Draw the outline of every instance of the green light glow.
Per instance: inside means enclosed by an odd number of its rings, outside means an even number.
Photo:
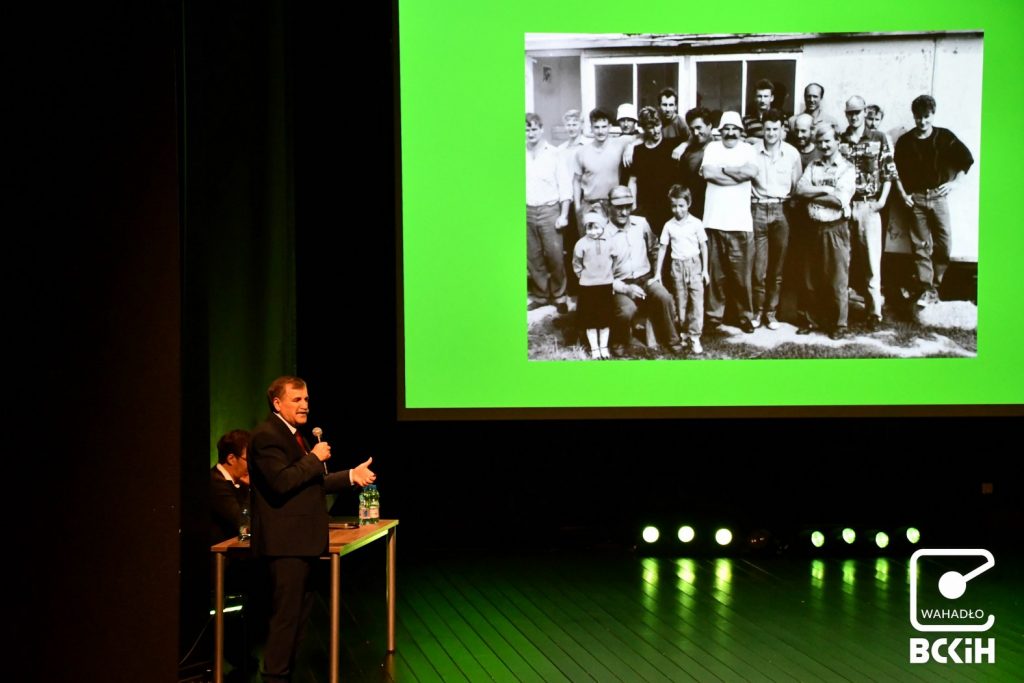
[[[641,601],[645,609],[654,611],[656,609],[658,594],[659,561],[655,558],[644,558],[642,561],[642,580],[640,585],[641,593]]]
[[[686,558],[681,558],[676,561],[677,572],[676,573],[677,577],[687,584],[694,584],[696,577],[696,564],[692,559]]]
[[[825,541],[825,537],[823,533],[819,531],[814,531],[811,535],[811,542],[814,547],[819,548],[823,546]]]
[[[684,543],[688,543],[694,540],[695,536],[695,530],[691,526],[685,525],[679,528],[677,536],[680,541]]]
[[[234,606],[223,609],[223,613],[238,612],[243,610],[243,606],[239,605],[238,606]],[[210,615],[215,615],[215,610],[210,610]]]
[[[813,559],[810,564],[810,587],[809,604],[816,612],[820,612],[823,608],[823,597],[825,590],[825,581],[826,565],[824,561],[820,559]]]
[[[889,577],[889,561],[885,558],[877,558],[875,565],[875,574],[878,585],[884,585],[888,583]]]
[[[727,583],[731,581],[732,575],[732,565],[731,560],[724,558],[716,559],[715,568],[716,584],[718,581]]]
[[[912,544],[917,544],[920,540],[920,533],[918,529],[914,527],[909,527],[906,532],[906,537],[908,541]]]
[[[724,605],[730,605],[731,598],[732,561],[726,558],[720,558],[715,561],[714,573],[715,577],[714,582],[715,599]],[[725,619],[720,623],[720,627],[724,629],[730,626],[731,619]]]
[[[882,531],[878,531],[875,536],[875,541],[876,545],[880,548],[886,548],[889,544],[889,538],[887,534]]]
[[[643,539],[648,543],[653,543],[657,541],[660,536],[660,532],[656,527],[652,526],[648,526],[643,529],[642,534]]]
[[[849,585],[854,584],[855,580],[856,566],[856,562],[852,560],[845,560],[842,565],[843,582]]]
[[[853,544],[856,539],[856,532],[851,528],[844,528],[842,531],[842,539],[848,544]]]
[[[645,558],[642,563],[642,579],[646,584],[656,585],[658,580],[659,565],[657,559],[653,558]]]
[[[715,538],[716,542],[720,545],[724,546],[730,544],[733,538],[732,532],[726,528],[721,528],[716,531]]]

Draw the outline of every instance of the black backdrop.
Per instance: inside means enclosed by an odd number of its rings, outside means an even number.
[[[9,335],[19,348],[8,356],[9,396],[20,396],[7,413],[11,439],[5,453],[5,569],[5,606],[6,678],[28,681],[174,681],[178,658],[180,482],[182,443],[182,323],[176,58],[179,34],[174,3],[99,3],[64,7],[16,6],[11,20],[11,102],[20,122],[10,127],[8,141],[16,153],[8,162],[9,194],[5,252]]]

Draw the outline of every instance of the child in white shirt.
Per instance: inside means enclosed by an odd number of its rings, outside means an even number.
[[[689,339],[692,353],[699,354],[703,351],[700,340],[702,332],[704,313],[704,287],[709,282],[708,267],[707,237],[702,221],[688,213],[693,198],[690,189],[676,183],[669,191],[668,196],[674,217],[666,222],[662,231],[655,275],[652,279],[659,281],[666,255],[671,254],[671,276],[673,280],[678,317],[684,333]]]

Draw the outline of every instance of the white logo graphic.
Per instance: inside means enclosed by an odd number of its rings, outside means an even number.
[[[949,571],[942,575],[938,582],[938,589],[942,596],[952,601],[963,596],[966,591],[968,582],[995,565],[993,554],[986,549],[920,549],[912,554],[910,568],[910,622],[916,630],[924,632],[980,632],[989,630],[994,624],[995,617],[989,613],[987,622],[978,624],[947,623],[937,624],[923,624],[919,621],[918,602],[918,562],[920,558],[933,556],[946,557],[954,557],[968,556],[985,558],[985,562],[965,575],[955,571]],[[931,610],[935,617],[954,618],[983,618],[984,612],[980,610],[950,609],[948,610]]]

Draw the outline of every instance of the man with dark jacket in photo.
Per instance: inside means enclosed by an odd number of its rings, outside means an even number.
[[[901,183],[900,192],[903,200],[913,212],[914,220],[911,227],[911,246],[915,267],[917,306],[922,307],[938,301],[938,291],[950,260],[951,242],[951,221],[947,199],[949,193],[958,187],[961,179],[975,162],[968,148],[949,130],[933,125],[932,119],[936,110],[936,100],[929,95],[921,95],[913,100],[911,107],[916,127],[899,137],[895,147],[895,162]]]

